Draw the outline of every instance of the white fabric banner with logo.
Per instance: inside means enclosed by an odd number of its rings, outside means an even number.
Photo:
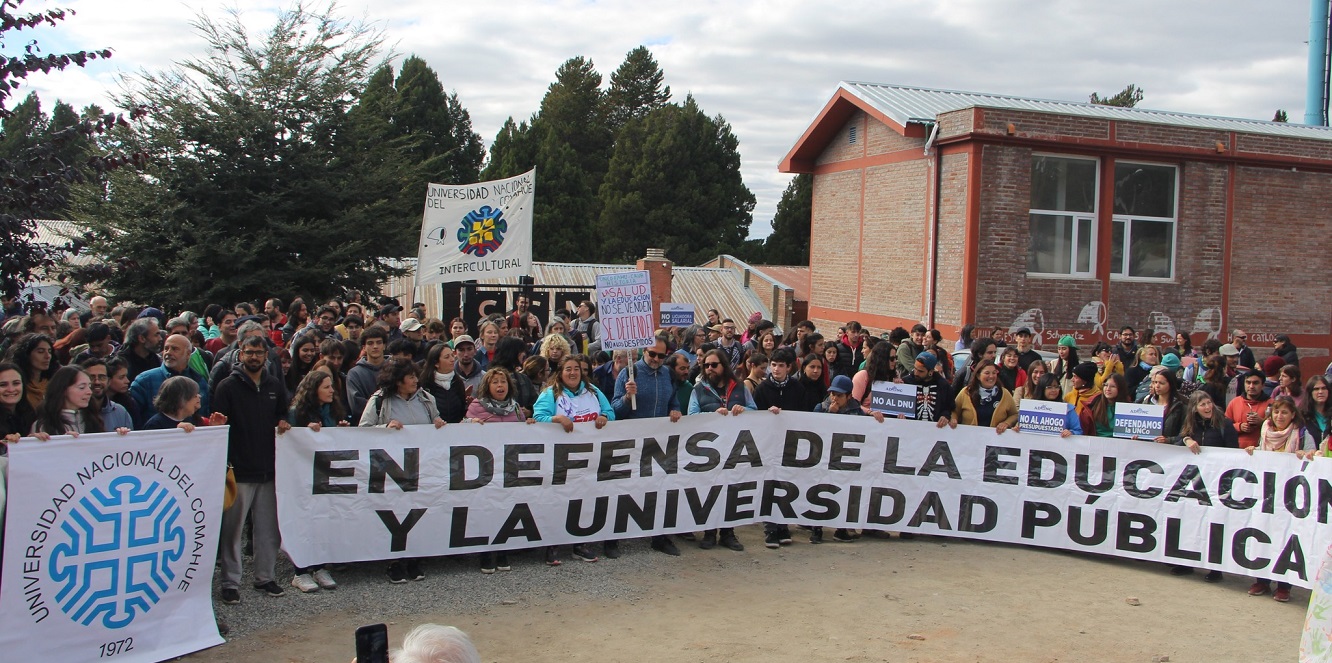
[[[508,179],[464,185],[428,184],[420,236],[416,277],[418,286],[476,279],[488,279],[531,274],[535,174],[534,170]]]
[[[1320,554],[1332,544],[1332,459],[1298,460],[1295,455],[1206,448],[1197,456],[1184,448],[1148,442],[1086,437],[1059,438],[967,426],[939,429],[929,422],[804,413],[760,413],[694,415],[673,423],[663,419],[576,425],[571,434],[555,424],[451,424],[443,428],[291,430],[278,444],[278,507],[285,548],[298,565],[512,549],[701,530],[764,521],[904,531],[1034,545],[1180,564],[1311,585]]]
[[[7,661],[77,662],[103,660],[122,662],[157,662],[223,643],[215,624],[211,591],[221,518],[227,451],[227,427],[205,427],[188,434],[178,430],[57,437],[45,443],[29,440],[9,446],[9,486],[0,592],[0,657]]]

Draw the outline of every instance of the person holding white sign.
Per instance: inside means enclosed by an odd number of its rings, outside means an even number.
[[[1075,406],[1064,401],[1059,378],[1053,374],[1047,373],[1041,377],[1037,384],[1037,388],[1034,400],[1062,403],[1066,408],[1063,428],[1060,432],[1060,437],[1065,438],[1075,435],[1083,435],[1083,430]],[[1013,426],[1014,430],[1019,430],[1021,426]]]
[[[942,428],[946,426],[956,427],[957,423],[954,417],[956,405],[955,395],[947,379],[936,370],[938,359],[934,353],[925,352],[918,355],[913,363],[912,372],[904,377],[903,382],[908,385],[918,386],[917,396],[916,419],[926,421],[935,421],[937,427]]]
[[[670,370],[663,365],[665,360],[671,354],[667,337],[658,335],[653,346],[645,350],[643,358],[633,365],[632,379],[628,368],[622,370],[617,378],[611,404],[617,419],[638,419],[666,417],[673,423],[679,421],[682,415],[677,402]],[[679,556],[679,550],[667,535],[652,536],[652,548],[665,554]],[[611,560],[619,557],[618,542],[606,541],[602,552]]]
[[[1185,407],[1182,398],[1179,393],[1179,378],[1170,370],[1160,370],[1152,373],[1150,387],[1150,396],[1155,399],[1155,404],[1165,407],[1164,424],[1162,434],[1153,440],[1158,443],[1168,443],[1171,438],[1179,435],[1185,416]]]

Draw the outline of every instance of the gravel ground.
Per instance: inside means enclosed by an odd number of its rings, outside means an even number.
[[[294,569],[285,555],[280,556],[276,578],[287,594],[273,598],[253,590],[252,557],[243,557],[245,571],[241,586],[239,606],[220,603],[220,573],[215,574],[213,588],[216,615],[230,626],[229,640],[303,621],[324,613],[341,612],[366,615],[366,624],[406,615],[429,613],[460,613],[512,602],[576,595],[594,599],[633,600],[639,597],[633,581],[671,577],[671,565],[660,564],[662,554],[650,549],[648,538],[620,542],[621,558],[588,563],[571,558],[567,546],[561,550],[562,566],[547,567],[541,550],[518,551],[509,555],[512,571],[488,575],[480,573],[477,554],[426,559],[421,563],[427,579],[394,585],[387,580],[385,562],[365,562],[329,568],[339,588],[304,594],[290,585]],[[762,546],[762,526],[750,526],[751,534],[740,534],[746,545]],[[697,544],[677,539],[677,544],[683,548]],[[719,548],[713,554],[730,553]]]

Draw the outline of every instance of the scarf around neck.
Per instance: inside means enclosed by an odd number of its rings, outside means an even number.
[[[518,404],[515,399],[509,398],[503,401],[498,401],[487,396],[483,396],[476,399],[488,413],[498,416],[506,416],[517,412]]]

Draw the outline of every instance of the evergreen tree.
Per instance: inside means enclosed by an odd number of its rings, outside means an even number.
[[[397,273],[382,230],[367,222],[381,212],[390,193],[365,185],[368,170],[376,161],[393,161],[390,154],[359,155],[347,120],[348,107],[365,86],[383,39],[374,29],[298,6],[279,15],[275,26],[256,44],[234,11],[224,24],[202,15],[194,24],[210,46],[207,56],[182,62],[161,73],[145,73],[135,80],[124,102],[151,108],[149,119],[123,139],[151,151],[155,164],[141,177],[118,177],[106,191],[85,201],[84,208],[102,213],[88,215],[95,255],[102,260],[84,276],[103,280],[112,294],[172,307],[259,298],[277,291],[327,296],[346,288],[373,289],[383,278]]]
[[[610,167],[599,193],[602,204],[597,238],[604,243],[611,259],[622,261],[641,256],[648,245],[664,248],[670,258],[680,264],[700,264],[720,253],[742,252],[756,201],[741,179],[738,141],[722,117],[709,118],[690,95],[683,105],[668,104],[652,111],[640,119],[632,120],[622,129]]]
[[[663,86],[664,74],[648,49],[642,45],[628,52],[623,63],[610,77],[610,85],[607,95],[607,122],[612,131],[616,132],[630,120],[643,117],[650,111],[669,103],[671,95],[670,86]]]
[[[508,117],[498,133],[490,148],[490,158],[482,174],[482,180],[487,181],[512,177],[531,170],[536,162],[536,151],[533,139],[531,125],[525,121],[515,125],[513,118]],[[537,188],[540,197],[541,188]]]
[[[1125,89],[1109,97],[1102,97],[1094,92],[1090,95],[1089,100],[1091,104],[1124,107],[1135,107],[1144,97],[1144,93],[1142,89],[1133,84],[1129,84]]]
[[[1280,123],[1288,123],[1288,116],[1287,112],[1283,109],[1278,109],[1275,113],[1272,121]]]
[[[798,174],[787,186],[777,206],[776,212],[771,222],[772,232],[764,243],[764,259],[771,264],[792,265],[809,265],[812,199],[812,174]]]

